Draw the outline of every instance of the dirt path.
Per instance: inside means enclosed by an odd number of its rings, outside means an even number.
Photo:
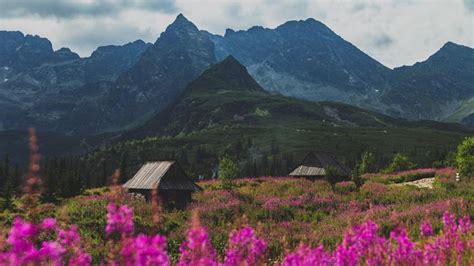
[[[435,179],[436,178],[423,178],[425,179],[421,179],[414,181],[410,182],[406,182],[398,184],[396,184],[397,186],[408,185],[413,185],[420,188],[427,188],[432,189],[433,187],[433,183]]]

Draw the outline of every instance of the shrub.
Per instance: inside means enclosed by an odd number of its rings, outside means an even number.
[[[361,195],[365,197],[372,198],[379,198],[381,197],[389,190],[387,186],[383,184],[379,183],[372,182],[368,182],[363,185],[360,189]]]
[[[269,111],[264,109],[259,109],[261,108],[257,107],[254,113],[256,114],[254,115],[261,117],[265,117],[270,115]]]
[[[336,183],[335,186],[335,191],[343,194],[355,191],[357,187],[356,188],[356,184],[352,181],[341,181],[343,182]]]
[[[383,172],[390,173],[407,170],[415,167],[415,165],[409,161],[408,157],[405,156],[400,153],[396,153],[393,157],[391,162],[389,166]]]
[[[343,180],[340,174],[336,168],[332,166],[329,166],[325,168],[325,173],[327,181],[333,185]]]
[[[436,173],[435,169],[427,168],[425,169],[420,169],[405,171],[389,176],[388,180],[393,183],[397,183],[410,182],[415,181],[421,179],[434,177]]]
[[[360,168],[357,166],[353,169],[351,178],[354,183],[358,189],[359,188],[362,186],[363,182],[363,180],[360,174]]]
[[[238,171],[238,167],[237,166],[232,160],[226,157],[223,157],[219,163],[219,178],[222,182],[224,188],[231,188],[233,184],[233,180],[236,176]]]
[[[369,152],[364,152],[361,163],[359,167],[359,170],[361,174],[369,173],[373,173],[377,171],[377,169],[375,157],[373,153]]]
[[[457,167],[461,176],[466,177],[474,177],[474,137],[471,137],[467,138],[458,146],[456,156],[456,161]]]
[[[433,184],[433,187],[438,188],[442,188],[447,190],[451,190],[455,188],[456,183],[455,178],[451,178],[447,176],[437,175]]]

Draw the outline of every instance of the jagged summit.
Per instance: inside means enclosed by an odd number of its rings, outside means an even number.
[[[174,32],[178,31],[185,32],[199,31],[199,29],[190,21],[182,14],[179,14],[173,22],[166,29],[165,33],[168,32]]]
[[[179,13],[176,18],[175,21],[175,22],[178,21],[189,22],[189,20],[181,13]]]

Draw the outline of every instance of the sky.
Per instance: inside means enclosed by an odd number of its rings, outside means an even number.
[[[246,0],[236,1],[214,0],[0,0],[0,30],[18,30],[23,32],[48,38],[53,44],[54,49],[68,47],[82,56],[88,56],[99,46],[113,44],[122,44],[139,39],[153,43],[180,12],[199,28],[217,34],[224,34],[225,29],[244,30],[256,25],[273,28],[289,20],[299,20],[311,17],[324,23],[340,36],[385,65],[391,68],[423,61],[449,41],[474,47],[474,0]]]

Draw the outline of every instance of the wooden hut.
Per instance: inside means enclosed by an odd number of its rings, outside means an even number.
[[[351,174],[351,170],[336,159],[336,157],[331,154],[327,153],[319,153],[311,152],[306,155],[301,164],[288,174],[289,176],[298,177],[302,177],[310,179],[326,179],[328,171],[334,171],[332,174],[332,178],[337,178],[335,179],[342,180],[348,178]]]
[[[150,200],[151,196],[153,190],[157,190],[158,198],[165,206],[182,207],[191,200],[191,193],[202,189],[190,179],[176,161],[156,161],[145,163],[139,170],[132,179],[129,180],[122,186],[132,193],[138,193],[144,195],[147,200]]]

